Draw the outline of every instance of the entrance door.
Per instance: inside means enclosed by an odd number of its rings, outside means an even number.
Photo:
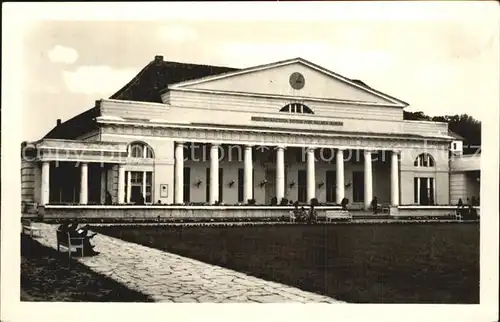
[[[434,198],[434,178],[425,178],[421,177],[419,178],[415,178],[417,181],[418,179],[420,184],[418,194],[419,198],[416,202],[421,205],[432,205],[435,203]],[[416,185],[418,189],[418,180],[416,184]]]
[[[297,187],[297,201],[304,203],[308,203],[311,202],[307,200],[307,172],[308,171],[300,169],[302,170],[298,170],[298,175],[297,173],[298,178]]]
[[[132,185],[131,188],[131,192],[132,202],[137,202],[137,200],[142,194],[142,187],[138,185]]]
[[[426,178],[420,178],[420,188],[419,192],[420,202],[421,205],[426,205],[430,204],[428,202],[427,183],[428,179]]]
[[[326,201],[331,203],[336,202],[336,171],[334,170],[329,170],[327,171],[326,172]]]
[[[88,203],[93,204],[99,204],[101,200],[101,171],[103,171],[99,164],[89,164],[88,167]]]
[[[352,184],[353,188],[353,202],[363,202],[364,200],[364,172],[360,171],[354,171],[353,174],[353,180]]]
[[[267,182],[265,186],[265,198],[266,204],[270,204],[273,197],[276,197],[276,170],[274,169],[266,169],[265,174],[265,179]]]

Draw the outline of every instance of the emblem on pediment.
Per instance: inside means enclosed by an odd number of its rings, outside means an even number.
[[[291,74],[289,80],[290,84],[293,89],[299,90],[303,88],[305,84],[305,80],[304,76],[300,73],[299,72],[295,72]]]

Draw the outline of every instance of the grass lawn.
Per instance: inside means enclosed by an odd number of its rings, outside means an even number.
[[[94,272],[84,265],[73,259],[68,260],[67,253],[62,253],[42,245],[37,241],[23,235],[21,239],[21,301],[51,301],[78,302],[82,301],[89,302],[153,302],[149,297],[138,292],[131,290],[115,281]]]
[[[203,227],[199,226],[183,227],[163,226],[135,227],[94,227],[96,231],[133,242],[156,248],[299,288],[350,302],[363,303],[479,303],[479,224],[451,224],[404,224],[300,225],[273,225],[230,227],[219,226]]]

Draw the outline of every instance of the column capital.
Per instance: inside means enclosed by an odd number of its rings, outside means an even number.
[[[277,145],[276,148],[276,150],[282,150],[286,149],[286,146],[284,145]]]
[[[182,146],[186,144],[186,141],[176,141],[175,144],[177,146]]]
[[[306,152],[310,153],[314,152],[317,147],[306,147]]]
[[[251,149],[256,145],[252,144],[246,144],[244,145],[245,149]]]
[[[210,142],[211,148],[218,148],[222,143],[223,142]]]

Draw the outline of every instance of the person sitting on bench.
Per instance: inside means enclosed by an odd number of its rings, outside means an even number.
[[[90,233],[89,235],[89,227],[88,225],[84,225],[83,227],[78,228],[78,224],[75,225],[75,230],[77,234],[81,237],[86,237],[90,239],[91,238],[95,237],[98,234],[96,233]]]
[[[58,229],[64,232],[68,232],[70,235],[70,237],[83,237],[84,249],[84,256],[92,256],[100,253],[92,249],[96,246],[90,243],[90,239],[94,237],[98,233],[88,234],[89,227],[90,226],[86,225],[81,228],[78,228],[78,222],[73,222],[71,223],[63,223]]]
[[[316,223],[317,221],[317,213],[314,207],[311,203],[309,211],[308,222],[309,224]]]
[[[342,210],[347,210],[348,200],[348,199],[344,197],[341,202]]]
[[[378,214],[378,209],[379,211],[378,204],[378,200],[376,196],[374,197],[373,198],[371,202],[371,207],[373,211],[373,214]]]
[[[300,209],[299,214],[300,221],[306,221],[307,217],[307,211],[306,211],[304,206],[303,205]]]

